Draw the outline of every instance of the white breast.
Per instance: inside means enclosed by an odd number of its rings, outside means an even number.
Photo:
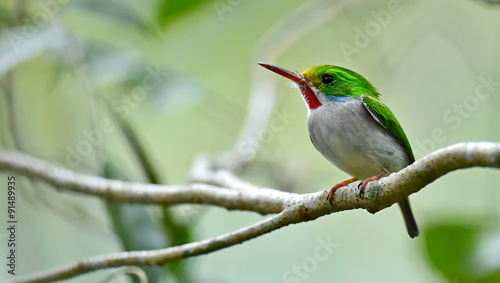
[[[355,98],[346,101],[326,103],[319,108],[311,110],[308,115],[308,126],[311,139],[319,152],[327,159],[343,171],[358,179],[364,179],[376,175],[382,171],[395,172],[407,166],[409,162],[405,150],[385,128],[374,120],[362,103],[361,98]]]

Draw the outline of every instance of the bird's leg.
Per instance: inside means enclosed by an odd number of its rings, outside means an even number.
[[[360,187],[360,195],[359,193],[360,198],[363,198],[364,193],[366,185],[370,182],[375,181],[379,179],[385,174],[388,172],[384,170],[375,176],[371,177],[370,177],[362,181],[358,186],[359,189]]]
[[[330,204],[333,205],[332,203],[334,196],[335,191],[339,188],[345,186],[349,185],[349,184],[358,180],[359,179],[353,178],[346,180],[336,184],[331,188],[328,194],[327,199],[328,201],[329,199]]]

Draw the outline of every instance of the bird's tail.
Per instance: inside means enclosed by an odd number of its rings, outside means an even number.
[[[419,229],[413,214],[409,199],[407,198],[403,201],[398,203],[401,211],[403,215],[407,230],[410,237],[413,238],[417,237],[419,234]]]

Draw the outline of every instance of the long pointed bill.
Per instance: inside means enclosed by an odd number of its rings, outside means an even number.
[[[272,65],[260,62],[258,64],[267,69],[276,73],[289,79],[297,84],[309,110],[319,108],[322,104],[317,97],[315,93],[308,83],[304,76],[299,73],[291,71]]]
[[[298,84],[307,84],[306,80],[304,78],[301,74],[291,71],[275,66],[270,64],[259,62],[258,64],[267,69],[287,78]]]

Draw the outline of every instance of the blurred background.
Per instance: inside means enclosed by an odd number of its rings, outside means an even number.
[[[300,193],[317,192],[349,177],[329,163],[311,145],[307,131],[306,108],[299,94],[285,79],[256,65],[258,60],[301,72],[315,64],[335,64],[360,72],[375,85],[404,128],[418,159],[433,151],[461,141],[500,141],[500,5],[495,1],[464,0],[426,1],[261,1],[227,0],[204,1],[158,0],[133,1],[61,0],[20,1],[9,0],[0,2],[0,150],[19,150],[76,172],[138,182],[186,185],[193,160],[202,154],[253,184]],[[422,235],[412,240],[408,237],[396,205],[373,215],[361,210],[348,211],[284,228],[245,243],[216,252],[159,267],[143,268],[152,282],[500,282],[500,171],[489,169],[471,169],[450,173],[410,197]],[[247,226],[265,218],[257,214],[198,205],[164,207],[109,203],[96,198],[59,191],[43,183],[17,175],[17,275],[25,275],[59,267],[86,257],[127,250],[155,249],[209,238]],[[109,269],[73,278],[70,282],[131,282],[135,280]],[[7,253],[7,231],[2,227],[0,251]],[[0,266],[0,279],[12,279],[4,262]],[[6,223],[6,201],[0,201],[2,223]],[[1,181],[6,185],[8,173],[1,172]]]

